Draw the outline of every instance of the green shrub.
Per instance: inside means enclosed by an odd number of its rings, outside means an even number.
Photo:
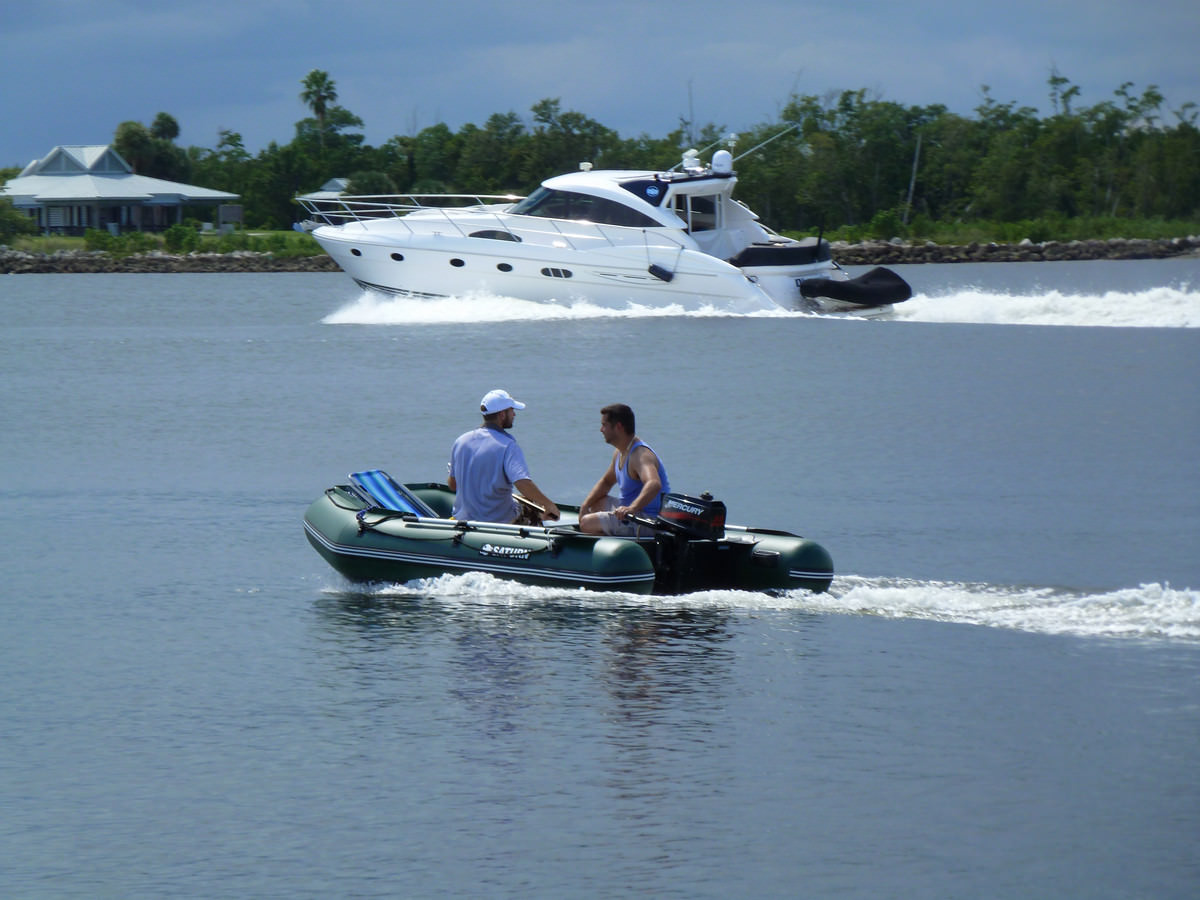
[[[21,211],[16,209],[8,197],[0,198],[0,243],[6,243],[12,238],[19,235],[36,233],[37,229],[36,221]]]
[[[323,255],[325,251],[309,233],[294,233],[289,236],[288,249],[289,253],[294,256],[314,256]]]
[[[235,231],[218,237],[217,243],[216,252],[225,253],[250,249],[250,237],[244,232]]]
[[[157,249],[162,245],[160,239],[151,233],[140,231],[130,231],[121,235],[120,240],[128,253],[142,253]]]
[[[932,222],[926,214],[922,213],[916,215],[909,224],[908,229],[909,236],[913,238],[929,239],[935,234],[935,223]]]
[[[902,237],[905,229],[897,212],[893,209],[881,210],[875,214],[867,228],[867,235],[878,240],[889,240],[894,237]]]
[[[114,238],[107,230],[93,229],[90,228],[85,230],[84,236],[85,246],[88,251],[111,251],[113,246]]]
[[[166,229],[163,236],[165,247],[170,253],[177,253],[190,252],[197,249],[199,245],[199,234],[195,229],[183,224],[175,224]]]

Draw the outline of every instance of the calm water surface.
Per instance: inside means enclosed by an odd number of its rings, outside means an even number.
[[[909,267],[918,298],[887,322],[685,309],[602,315],[574,304],[531,310],[500,297],[426,303],[372,299],[339,275],[9,276],[0,281],[0,402],[8,424],[0,437],[6,570],[0,650],[0,894],[7,897],[650,896],[1192,897],[1200,880],[1194,837],[1200,830],[1200,554],[1200,403],[1200,262]],[[724,498],[733,520],[804,532],[830,548],[839,574],[829,595],[722,592],[654,599],[520,587],[477,575],[365,590],[345,584],[306,545],[299,522],[307,502],[351,470],[378,465],[407,481],[441,478],[450,440],[473,423],[479,395],[503,386],[528,403],[515,427],[541,487],[564,502],[579,502],[606,462],[597,410],[614,399],[630,402],[678,488]]]

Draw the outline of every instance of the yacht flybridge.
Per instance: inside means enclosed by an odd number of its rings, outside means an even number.
[[[908,284],[891,270],[877,269],[850,280],[832,259],[828,242],[816,236],[797,240],[770,231],[748,207],[732,197],[736,181],[729,150],[718,150],[707,166],[690,150],[676,169],[665,171],[594,170],[587,162],[576,172],[551,177],[527,197],[467,195],[345,196],[297,199],[309,214],[313,236],[338,264],[363,288],[417,297],[461,296],[482,292],[542,302],[585,300],[602,306],[663,305],[682,301],[738,310],[774,304],[787,309],[880,312],[912,295]]]

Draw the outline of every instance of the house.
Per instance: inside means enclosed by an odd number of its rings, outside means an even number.
[[[135,174],[129,164],[109,145],[63,145],[54,148],[45,158],[31,162],[18,176],[8,181],[0,192],[37,221],[39,228],[46,233],[81,234],[87,228],[158,231],[182,221],[184,206],[207,204],[219,206],[218,217],[221,221],[238,221],[241,209],[235,205],[239,195]]]
[[[328,180],[318,191],[307,194],[299,195],[297,199],[336,199],[343,195],[348,189],[350,182],[350,178],[336,177]]]

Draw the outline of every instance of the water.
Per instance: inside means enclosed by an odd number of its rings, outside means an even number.
[[[782,896],[1193,897],[1200,875],[1193,847],[1200,824],[1200,553],[1200,403],[1200,261],[901,267],[919,294],[890,320],[869,322],[759,310],[539,307],[488,297],[433,302],[363,296],[343,275],[11,276],[0,281],[0,395],[6,573],[0,641],[0,894],[7,897]],[[829,595],[716,592],[666,598],[537,589],[471,576],[365,590],[342,583],[309,548],[299,526],[306,503],[349,471],[377,465],[408,481],[440,478],[451,439],[473,423],[479,395],[500,386],[530,404],[515,425],[540,487],[565,502],[579,502],[608,458],[597,427],[600,405],[626,400],[680,489],[725,499],[732,521],[802,531],[830,548],[838,573]]]

